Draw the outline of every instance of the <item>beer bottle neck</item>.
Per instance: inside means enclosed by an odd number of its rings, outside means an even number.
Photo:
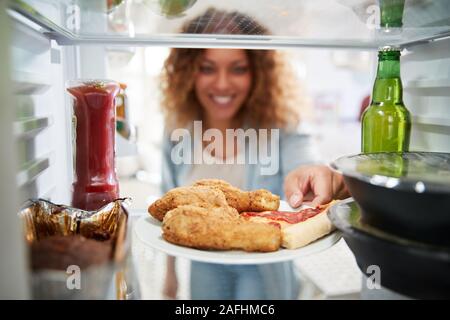
[[[385,60],[381,58],[379,61],[378,65],[377,74],[377,79],[396,78],[400,78],[400,62],[398,58],[396,59],[387,59]]]
[[[402,103],[402,85],[400,75],[400,63],[399,58],[400,57],[387,59],[380,58],[378,66],[377,74],[373,90],[373,94],[372,101],[374,103],[382,104],[386,103],[391,104]]]

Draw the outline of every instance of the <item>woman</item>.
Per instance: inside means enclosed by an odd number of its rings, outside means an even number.
[[[189,184],[201,178],[216,178],[226,180],[235,186],[245,190],[264,188],[278,195],[283,195],[283,183],[290,172],[286,181],[285,190],[293,205],[297,206],[308,197],[308,191],[316,192],[309,172],[301,166],[316,162],[309,136],[297,132],[299,118],[290,95],[294,86],[278,53],[270,50],[210,49],[172,49],[164,67],[163,78],[163,109],[165,113],[166,131],[163,147],[164,151],[162,191],[166,192],[172,188]],[[296,299],[299,287],[292,262],[263,265],[222,265],[192,262],[191,269],[191,299]],[[269,34],[266,29],[248,16],[235,12],[230,13],[209,9],[201,16],[185,25],[182,31],[186,33],[259,34]],[[275,151],[272,155],[278,164],[276,172],[268,175],[261,174],[263,167],[262,163],[239,163],[236,159],[243,154],[248,157],[256,156],[252,147],[236,144],[226,144],[226,129],[269,129],[269,140],[277,138]],[[200,146],[203,162],[180,163],[173,160],[173,151],[179,141],[171,141],[171,133],[177,128],[187,128],[191,133],[194,129],[194,121],[201,121],[202,134],[209,129],[217,129],[223,135],[213,149],[208,147],[209,141],[190,141],[191,145]],[[168,297],[175,298],[177,285],[174,258],[169,258],[164,291]],[[322,187],[320,198],[316,197],[315,201],[320,203],[333,196],[329,191],[327,178],[318,183],[327,185],[324,196]],[[330,174],[328,169],[315,166],[315,171]],[[278,129],[274,135],[270,129]],[[267,142],[267,148],[275,146]]]

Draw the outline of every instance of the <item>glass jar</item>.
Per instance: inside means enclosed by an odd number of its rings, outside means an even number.
[[[67,82],[67,90],[73,98],[74,126],[74,176],[72,202],[72,206],[85,210],[96,210],[119,197],[119,186],[115,170],[115,97],[119,91],[119,84],[109,80],[75,80]]]

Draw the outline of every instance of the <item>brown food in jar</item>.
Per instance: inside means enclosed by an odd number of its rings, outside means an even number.
[[[110,260],[112,252],[112,246],[111,241],[99,241],[87,238],[80,235],[58,236],[49,237],[36,242],[31,245],[31,265],[33,270],[51,269],[56,270],[67,270],[68,266],[72,265],[76,265],[83,269],[93,265],[100,265],[106,263]]]

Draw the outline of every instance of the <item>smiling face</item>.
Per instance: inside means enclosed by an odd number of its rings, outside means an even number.
[[[198,99],[202,107],[207,120],[211,123],[217,123],[232,122],[234,118],[246,100],[250,90],[252,81],[249,60],[245,50],[239,49],[207,49],[202,56],[195,81],[195,91]]]

